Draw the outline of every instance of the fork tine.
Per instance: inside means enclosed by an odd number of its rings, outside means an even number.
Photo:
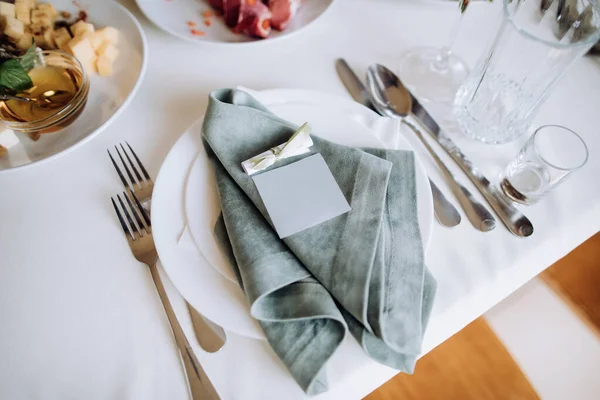
[[[136,160],[141,169],[143,174],[147,180],[151,181],[151,179],[147,171],[143,165],[143,164],[135,152],[126,140],[125,142]]]
[[[132,192],[131,194],[137,207],[140,211],[145,222],[148,227],[151,227],[151,220],[148,216],[146,211],[142,206],[139,200],[135,194],[135,193]]]
[[[133,185],[134,185],[137,183],[141,188],[141,183],[135,180],[124,159],[118,147],[115,144],[115,148],[120,159],[125,169],[127,174]]]
[[[125,215],[130,227],[131,227],[131,230],[138,234],[139,238],[140,237],[142,236],[141,232],[138,227],[137,227],[133,221],[129,212],[122,200],[120,196],[120,195],[117,194],[117,198]],[[135,235],[131,235],[134,236],[133,240],[135,240]]]
[[[148,234],[150,233],[148,229],[143,223],[137,211],[136,212],[136,207],[134,207],[129,197],[125,191],[124,190],[123,194],[129,207],[130,208],[135,219],[139,227],[144,229]]]
[[[118,219],[125,234],[131,238],[132,240],[136,240],[135,239],[132,234],[124,220],[117,206],[113,197],[111,197],[111,201],[118,218]]]
[[[127,180],[126,180],[117,164],[109,150],[107,148],[107,152],[116,171],[125,188],[128,188],[133,191],[133,189]]]
[[[130,164],[131,167],[137,178],[140,183],[143,181],[142,177],[135,166],[125,149],[123,145],[121,143],[120,146],[127,159]]]

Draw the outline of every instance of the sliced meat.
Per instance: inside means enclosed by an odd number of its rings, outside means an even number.
[[[223,0],[223,8],[224,16],[226,24],[230,27],[234,27],[238,24],[240,16],[240,11],[242,0]]]
[[[241,3],[239,17],[237,25],[234,30],[234,31],[261,38],[267,38],[271,31],[271,12],[265,4],[258,0],[241,0]]]
[[[221,11],[223,11],[223,0],[208,0],[209,4],[216,10]]]
[[[285,28],[298,11],[301,4],[301,0],[268,0],[268,6],[272,14],[272,19],[271,24],[274,29],[281,30],[285,29]]]

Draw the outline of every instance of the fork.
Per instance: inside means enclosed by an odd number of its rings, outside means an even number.
[[[151,209],[151,202],[154,185],[154,183],[140,159],[128,142],[124,142],[132,156],[131,158],[122,143],[114,147],[129,180],[126,179],[121,169],[108,148],[107,151],[113,165],[127,193],[134,196],[139,200],[141,208],[145,211],[146,215],[150,215]],[[211,353],[218,351],[225,344],[226,338],[226,334],[223,328],[206,319],[193,307],[186,301],[187,306],[191,317],[196,337],[199,343],[204,350]],[[133,162],[132,157],[137,162]]]
[[[143,164],[128,142],[125,142],[131,153],[135,159],[141,171],[140,173],[133,162],[122,143],[120,145],[121,151],[116,144],[114,147],[128,177],[129,181],[125,179],[124,175],[109,150],[107,149],[108,154],[115,169],[121,181],[127,192],[135,194],[146,213],[150,216],[151,206],[151,199],[154,187],[154,183]],[[123,154],[129,163],[130,169],[125,161]],[[133,170],[134,174],[130,171]]]
[[[216,399],[220,398],[197,359],[177,319],[164,287],[157,268],[158,255],[154,243],[150,219],[135,194],[122,192],[125,203],[118,193],[116,197],[121,208],[112,196],[111,201],[130,248],[136,259],[149,267],[152,277],[174,335],[177,346],[183,359],[186,373],[193,400],[208,399]]]

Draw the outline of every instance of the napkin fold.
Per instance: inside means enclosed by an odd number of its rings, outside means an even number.
[[[351,207],[352,211],[280,240],[274,230],[271,221],[253,181],[240,166],[241,162],[288,140],[297,127],[277,117],[251,96],[243,91],[224,89],[211,93],[203,127],[204,146],[214,168],[222,210],[222,218],[215,228],[216,235],[225,247],[249,303],[252,316],[258,320],[271,346],[304,391],[311,396],[327,390],[326,364],[349,330],[360,343],[366,354],[377,361],[406,372],[413,371],[434,299],[436,283],[424,264],[423,249],[418,225],[414,155],[409,151],[376,149],[356,149],[332,143],[313,135],[312,153],[281,160],[267,170],[283,166],[314,153],[322,155]]]

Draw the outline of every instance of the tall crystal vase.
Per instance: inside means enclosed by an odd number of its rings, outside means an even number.
[[[458,91],[455,100],[454,112],[459,125],[467,136],[488,143],[503,143],[511,141],[526,132],[537,110],[572,63],[588,51],[600,37],[600,0],[503,0],[503,14],[500,26],[490,47]]]

